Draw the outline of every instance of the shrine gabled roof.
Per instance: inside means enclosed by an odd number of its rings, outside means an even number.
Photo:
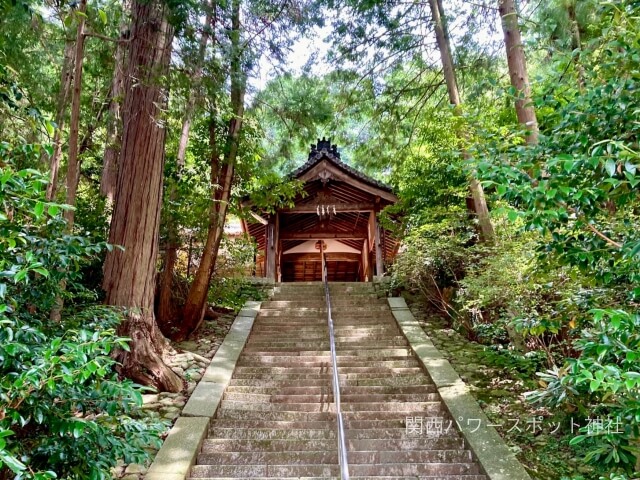
[[[393,193],[392,188],[386,184],[360,172],[342,161],[336,145],[331,145],[330,139],[318,139],[317,145],[311,145],[311,150],[307,162],[290,174],[290,178],[300,178],[307,172],[324,160],[328,160],[346,173],[369,185],[389,193]]]

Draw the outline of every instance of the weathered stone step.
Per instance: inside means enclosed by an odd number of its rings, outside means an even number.
[[[389,378],[354,378],[340,379],[341,388],[359,386],[384,386],[395,387],[414,386],[418,385],[423,386],[430,386],[434,384],[428,377],[422,376],[417,376]],[[237,386],[276,387],[291,387],[295,386],[306,387],[325,387],[330,388],[331,382],[331,378],[311,379],[285,379],[277,380],[273,379],[239,378],[232,378],[229,385]]]
[[[328,328],[323,328],[322,330],[312,331],[307,330],[301,332],[300,329],[280,330],[276,331],[268,330],[254,331],[249,338],[248,343],[269,343],[275,341],[287,342],[290,341],[303,341],[307,342],[314,341],[326,341],[328,338]],[[387,338],[400,337],[398,328],[388,328],[384,330],[373,330],[361,329],[358,331],[338,329],[337,326],[334,330],[335,337],[337,341],[352,340],[362,341],[383,340]]]
[[[313,322],[306,320],[293,319],[294,325],[288,327],[281,322],[277,324],[278,330],[266,320],[256,322],[253,327],[252,334],[258,332],[262,335],[276,334],[282,332],[287,332],[296,334],[302,336],[308,332],[325,333],[328,331],[327,317],[324,317]],[[335,327],[336,332],[344,333],[353,331],[356,334],[364,332],[374,332],[378,331],[383,332],[389,331],[400,332],[399,328],[392,323],[382,320],[380,323],[363,325],[354,324],[354,325],[345,324]]]
[[[288,410],[284,411],[272,410],[257,410],[226,408],[219,408],[217,418],[222,419],[245,420],[303,421],[335,421],[335,412],[333,408],[321,411],[302,411]],[[447,412],[439,405],[431,409],[419,411],[406,410],[398,411],[343,411],[343,418],[353,420],[403,420],[407,417],[447,417]],[[383,431],[361,430],[370,434],[369,438],[388,438],[383,436],[377,437],[372,435],[386,435],[395,434],[393,429]],[[405,429],[400,429],[399,434],[406,435]],[[349,430],[348,435],[357,432],[356,430]]]
[[[283,452],[265,451],[243,452],[221,452],[198,455],[197,463],[208,465],[232,465],[265,464],[269,465],[278,464],[296,465],[301,464],[329,464],[338,462],[338,451],[324,450],[314,451],[291,451]],[[471,453],[466,450],[433,450],[431,451],[411,451],[405,452],[391,451],[369,451],[349,452],[349,463],[354,464],[381,464],[413,462],[418,463],[467,463],[472,461]]]
[[[247,373],[239,372],[235,373],[233,378],[241,379],[270,380],[286,380],[293,381],[297,380],[312,379],[323,380],[332,378],[332,374],[330,370],[323,373],[271,373],[267,372],[257,373]],[[339,373],[338,375],[340,382],[351,380],[380,379],[387,379],[392,373],[385,374],[384,370],[367,373]],[[400,373],[393,373],[393,378],[399,379],[402,378],[415,378],[416,372],[410,371]],[[395,369],[398,370],[413,370],[411,369]]]
[[[282,355],[283,351],[276,354],[273,352],[254,353],[245,351],[240,359],[241,362],[247,361],[250,362],[258,361],[265,363],[283,362],[287,364],[312,361],[313,362],[331,362],[330,354],[328,350],[324,355],[300,355],[301,352],[291,352],[290,354]],[[338,351],[337,360],[340,366],[343,362],[350,362],[354,361],[363,362],[371,362],[371,360],[363,356],[349,355],[344,355]],[[403,354],[398,356],[389,355],[375,361],[396,361],[411,360],[415,357],[406,354],[406,349]]]
[[[309,476],[334,476],[339,474],[339,466],[335,464],[295,465],[263,465],[196,465],[192,467],[191,478],[207,478],[213,476],[228,476],[240,478],[253,478],[258,475],[271,478],[279,478]],[[457,475],[478,474],[478,467],[473,463],[391,463],[378,465],[358,464],[349,464],[349,472],[354,476],[392,475],[396,476],[437,475],[447,475],[452,474]]]
[[[336,435],[334,431],[327,429],[292,429],[282,430],[267,428],[240,429],[233,427],[226,428],[224,427],[218,427],[214,424],[209,431],[209,437],[239,440],[322,440],[333,439],[335,449],[335,443]]]
[[[330,367],[332,362],[328,359],[320,361],[296,361],[291,356],[288,361],[264,361],[254,358],[250,360],[241,358],[237,365],[239,367],[287,367],[291,366],[300,367]],[[399,368],[410,367],[420,367],[419,362],[413,358],[408,357],[403,360],[379,360],[374,364],[383,367]],[[358,360],[346,361],[341,358],[338,364],[338,368],[349,367],[362,367],[369,366],[373,363],[369,360]]]
[[[273,345],[298,344],[301,342],[307,343],[316,342],[329,342],[328,331],[324,335],[318,334],[313,337],[309,337],[299,332],[291,331],[293,332],[275,332],[270,335],[255,335],[250,337],[248,343],[251,344],[268,344]],[[337,343],[348,343],[352,342],[359,343],[370,343],[378,341],[402,341],[406,342],[406,338],[397,331],[387,331],[383,333],[363,333],[337,332],[337,327],[334,331],[335,337]]]
[[[449,475],[425,476],[421,475],[417,476],[400,476],[356,476],[350,475],[351,480],[489,480],[485,475]],[[298,480],[340,480],[340,477],[333,476],[311,477],[302,477],[294,477]],[[236,480],[237,477],[207,477],[200,480]],[[252,480],[273,480],[272,477],[251,477]]]
[[[329,348],[329,339],[303,340],[295,340],[282,337],[280,341],[254,340],[247,343],[248,348],[256,348],[261,347],[266,351],[273,349],[292,349]],[[356,346],[362,348],[374,348],[377,346],[383,346],[387,348],[407,346],[408,344],[404,337],[396,336],[387,336],[380,339],[376,339],[352,337],[339,337],[335,339],[336,348],[344,347],[348,348]]]
[[[326,401],[322,403],[260,403],[244,401],[226,400],[222,400],[220,407],[222,409],[231,409],[247,411],[277,412],[335,412],[335,405]],[[411,412],[418,411],[422,413],[430,413],[441,410],[441,403],[438,401],[424,402],[368,402],[346,403],[342,404],[342,411],[344,415],[353,412],[361,413],[376,412]]]
[[[304,309],[313,308],[323,309],[326,308],[326,303],[324,298],[304,298],[302,299],[276,300],[264,301],[261,304],[261,309],[287,309],[300,308]],[[356,306],[361,307],[375,305],[382,305],[387,306],[389,302],[384,298],[378,298],[371,295],[366,296],[350,297],[331,297],[331,303],[332,309],[346,306],[351,307]]]
[[[331,386],[300,386],[284,387],[280,386],[270,387],[242,386],[229,385],[226,390],[227,393],[239,393],[281,395],[331,395],[332,391]],[[420,385],[400,387],[392,386],[341,386],[341,394],[343,398],[347,395],[371,395],[390,394],[394,395],[409,394],[425,394],[436,393],[437,389],[432,383],[428,385]]]
[[[383,348],[376,349],[341,349],[337,354],[337,358],[348,357],[360,358],[364,357],[377,359],[391,357],[407,357],[411,356],[411,352],[410,348]],[[276,357],[289,356],[330,356],[330,350],[284,350],[278,351]],[[254,355],[273,356],[273,352],[265,351],[258,348],[253,348],[248,345],[242,353],[248,356]]]
[[[332,368],[328,365],[317,367],[305,366],[295,367],[297,366],[277,367],[270,366],[253,366],[249,367],[242,366],[235,369],[234,375],[239,378],[246,374],[257,375],[272,375],[291,374],[320,375],[332,374]],[[345,366],[343,365],[338,367],[339,375],[361,374],[372,373],[380,374],[380,376],[393,375],[421,374],[423,369],[418,366],[412,367],[400,367],[374,366]]]
[[[336,448],[335,438],[327,439],[298,440],[292,439],[243,439],[210,438],[203,440],[202,453],[246,451],[289,451],[312,450],[332,450]],[[391,439],[346,439],[347,451],[409,451],[432,450],[465,449],[464,442],[461,437],[457,436],[443,437],[426,437]]]
[[[226,400],[251,402],[258,403],[308,403],[317,404],[329,402],[333,402],[333,394],[329,392],[325,392],[318,394],[304,394],[300,395],[288,394],[271,394],[249,393],[244,392],[237,393],[226,391],[223,398]],[[432,402],[441,400],[436,393],[388,394],[347,394],[341,390],[341,399],[342,403],[393,402]]]
[[[257,318],[290,316],[293,317],[305,316],[309,314],[326,314],[327,310],[326,305],[317,307],[303,307],[277,308],[261,307]],[[344,305],[332,305],[332,312],[337,318],[340,314],[354,316],[358,313],[367,314],[374,312],[390,312],[390,308],[386,303],[362,305],[347,305],[345,301]]]
[[[335,418],[330,421],[289,421],[267,420],[247,420],[225,419],[217,419],[212,422],[211,428],[260,429],[286,430],[295,429],[329,430],[336,431],[336,423]],[[382,420],[354,420],[347,418],[344,420],[345,428],[349,429],[358,430],[406,429],[406,420],[403,416],[397,418]],[[443,424],[443,430],[449,428],[449,421]],[[445,435],[452,435],[452,430],[450,429]]]

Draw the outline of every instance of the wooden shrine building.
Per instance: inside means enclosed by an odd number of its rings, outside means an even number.
[[[320,247],[324,248],[329,281],[372,281],[373,277],[384,274],[385,265],[392,261],[398,250],[398,243],[378,222],[377,213],[386,206],[396,202],[397,198],[388,186],[361,173],[342,162],[336,146],[324,138],[312,146],[307,162],[292,173],[291,177],[302,181],[304,193],[297,196],[293,207],[280,209],[274,214],[269,215],[253,210],[253,221],[243,221],[243,230],[255,239],[260,253],[256,259],[256,275],[280,282],[301,281],[320,281],[322,277],[322,262]]]

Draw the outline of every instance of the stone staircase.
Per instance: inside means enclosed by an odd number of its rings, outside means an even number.
[[[331,387],[331,365],[323,287],[321,283],[302,284],[282,284],[272,301],[264,302],[234,372],[189,478],[216,480],[235,478],[302,478],[306,479],[339,478],[335,413]],[[445,409],[433,383],[417,360],[399,329],[384,298],[379,299],[370,283],[332,283],[331,288],[344,419],[345,423],[350,474],[353,479],[487,480]],[[413,418],[413,429],[406,428],[407,417]],[[435,428],[427,435],[427,425]]]

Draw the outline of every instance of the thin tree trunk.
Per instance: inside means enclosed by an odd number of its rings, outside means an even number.
[[[443,12],[442,3],[437,0],[429,0],[438,48],[440,53],[450,103],[455,106],[455,115],[462,115],[462,107],[453,62],[448,35],[443,22]],[[494,229],[491,222],[487,205],[482,186],[474,177],[470,177],[469,186],[473,198],[474,210],[477,216],[482,239],[486,242],[493,242],[495,235]],[[464,160],[468,160],[471,158],[465,148],[462,152]]]
[[[233,0],[232,7],[232,26],[230,34],[232,49],[230,70],[231,80],[231,90],[230,94],[234,117],[230,120],[225,143],[224,163],[221,169],[217,151],[214,118],[210,127],[210,141],[212,153],[211,170],[212,183],[211,188],[212,203],[210,207],[209,223],[207,239],[201,260],[184,307],[182,322],[178,336],[182,339],[186,338],[199,327],[202,321],[210,281],[215,269],[219,248],[224,230],[224,225],[230,199],[239,144],[239,138],[243,121],[246,81],[241,62],[240,39],[240,0]],[[218,181],[213,181],[217,175]]]
[[[159,77],[166,73],[169,64],[173,31],[166,18],[166,4],[160,0],[134,0],[132,7],[132,39],[129,46],[124,108],[122,146],[119,159],[115,202],[110,231],[109,243],[122,246],[125,250],[115,249],[108,253],[105,261],[103,287],[106,292],[106,304],[125,308],[125,318],[119,329],[118,334],[131,338],[130,351],[119,350],[116,355],[122,373],[140,383],[153,386],[163,391],[180,391],[183,387],[182,380],[164,362],[162,357],[167,344],[156,323],[153,308],[163,176],[165,136],[166,130],[161,124],[163,108],[166,103],[165,93],[159,83]]]
[[[572,37],[572,48],[574,52],[574,61],[576,68],[577,75],[580,88],[584,90],[585,84],[585,72],[581,62],[581,56],[582,44],[579,26],[576,16],[575,1],[570,1],[566,7],[571,26]]]
[[[207,12],[202,32],[199,43],[199,47],[192,75],[192,87],[189,93],[182,126],[177,155],[177,162],[179,167],[184,166],[185,157],[188,144],[191,125],[196,104],[198,99],[198,93],[201,83],[203,66],[205,59],[207,45],[209,41],[210,33],[214,31],[215,7],[210,1],[207,6]]]
[[[210,35],[214,30],[215,8],[210,2],[207,6],[207,13],[199,43],[199,47],[194,69],[192,87],[189,93],[182,126],[177,155],[178,178],[180,178],[184,165],[192,120],[198,98],[198,94],[201,84],[203,65],[205,60],[206,50]],[[179,237],[175,219],[170,217],[167,226],[168,234],[164,265],[161,277],[157,313],[158,323],[166,334],[170,333],[168,326],[173,320],[174,308],[172,304],[172,298],[174,273],[179,245]],[[172,183],[169,194],[170,200],[175,201],[177,195],[175,184]]]
[[[73,88],[72,92],[68,162],[66,184],[66,204],[75,207],[79,173],[78,151],[79,147],[79,129],[80,107],[82,88],[82,74],[84,55],[84,44],[85,38],[84,31],[87,0],[82,0],[78,8],[78,22],[74,56],[75,60],[73,72]],[[54,322],[60,322],[64,301],[60,294],[55,297],[54,304],[50,312],[50,320]],[[74,208],[64,211],[63,215],[67,223],[65,229],[68,234],[72,233],[74,221]],[[66,280],[62,279],[59,284],[62,293],[66,288]],[[56,189],[52,189],[53,195]],[[54,185],[54,180],[50,185]]]
[[[84,28],[85,24],[87,0],[81,0],[78,10],[78,22],[75,52],[75,60],[70,123],[69,152],[67,164],[66,187],[66,205],[75,206],[80,170],[78,153],[79,145],[79,132],[80,110],[82,87],[82,75],[84,55],[84,43],[85,39]],[[67,222],[66,230],[70,234],[74,225],[75,212],[74,208],[64,211],[64,217]]]
[[[109,106],[109,120],[107,125],[106,142],[100,188],[100,193],[107,198],[107,205],[112,205],[115,194],[115,186],[117,178],[117,162],[120,150],[121,118],[121,107],[124,97],[126,46],[124,42],[129,35],[130,13],[131,5],[130,0],[123,0],[122,15],[119,26],[119,42],[116,43],[114,67],[111,89],[111,96]]]
[[[62,136],[72,83],[75,46],[73,41],[67,40],[65,43],[60,81],[60,87],[56,104],[56,115],[55,120],[57,127],[55,131],[53,141],[54,149],[49,161],[49,168],[50,172],[49,183],[47,186],[46,199],[51,202],[56,194],[58,185],[58,178],[62,154],[62,149],[63,145]]]
[[[522,41],[518,21],[518,15],[516,9],[515,0],[499,0],[499,12],[501,16],[509,71],[511,82],[517,93],[515,105],[516,112],[519,123],[527,128],[528,132],[525,138],[528,144],[538,144],[538,125],[535,111],[531,97],[531,91]]]

